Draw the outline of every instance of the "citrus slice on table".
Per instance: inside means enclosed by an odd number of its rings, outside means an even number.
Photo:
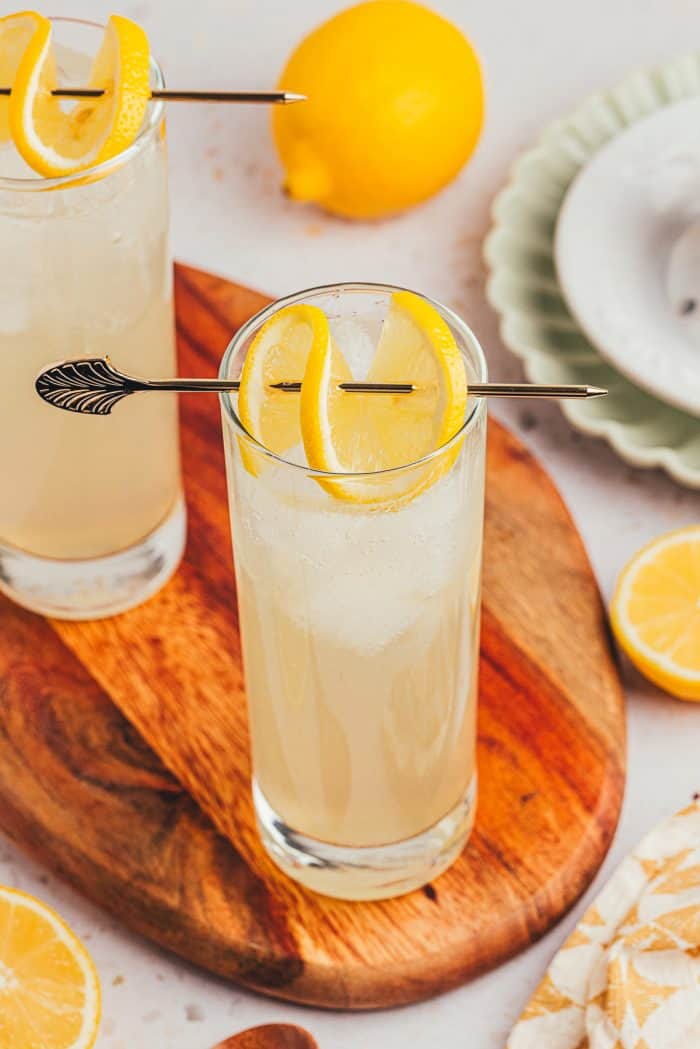
[[[5,1049],[91,1049],[96,1039],[100,1017],[100,988],[94,965],[82,944],[58,915],[41,902],[16,890],[0,886],[0,1045]]]
[[[21,12],[0,18],[0,85],[11,87],[15,82],[17,71],[26,49],[32,38],[44,23],[49,25],[48,20],[42,16],[33,12]],[[9,118],[10,96],[1,96],[0,101],[0,143],[10,140],[11,136]]]
[[[415,389],[410,393],[348,393],[338,388],[338,384],[352,378],[343,356],[334,345],[318,345],[309,355],[301,396],[301,429],[309,465],[319,470],[359,474],[374,473],[414,463],[446,444],[464,423],[467,401],[467,383],[464,362],[448,324],[433,306],[411,291],[394,293],[366,382],[411,383]],[[324,487],[337,497],[349,502],[389,502],[410,500],[450,469],[459,451],[459,443],[434,462],[405,472],[405,477],[368,478],[363,482],[324,482]]]
[[[631,660],[644,675],[671,694],[683,699],[700,700],[700,525],[662,535],[640,551],[624,569],[618,581],[611,608],[612,625],[618,641]]]
[[[273,388],[279,382],[299,380],[303,377],[310,352],[323,353],[330,343],[330,336],[327,318],[320,308],[306,304],[296,304],[285,307],[273,315],[258,331],[248,350],[242,371],[238,399],[238,411],[241,422],[248,433],[267,449],[281,455],[301,442],[299,411],[299,395]],[[256,463],[241,445],[244,463],[252,473],[257,473]]]
[[[20,61],[13,79],[9,110],[10,129],[18,152],[33,169],[44,177],[57,177],[77,172],[109,160],[130,146],[141,128],[150,96],[149,73],[150,52],[147,36],[142,28],[128,19],[113,14],[106,27],[102,44],[94,62],[87,86],[105,91],[101,97],[81,100],[68,109],[51,91],[58,86],[56,62],[52,44],[52,26],[47,19],[32,15],[37,23]]]

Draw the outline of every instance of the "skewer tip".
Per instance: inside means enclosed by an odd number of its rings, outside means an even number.
[[[608,389],[590,385],[586,387],[586,397],[597,397],[604,396],[608,394]]]
[[[306,101],[307,97],[305,94],[284,91],[280,100],[283,105]]]

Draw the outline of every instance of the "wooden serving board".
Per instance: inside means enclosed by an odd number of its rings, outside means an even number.
[[[348,904],[315,896],[279,875],[258,844],[250,801],[246,721],[217,399],[209,394],[182,397],[184,463],[190,519],[188,550],[181,570],[156,598],[124,616],[89,624],[49,621],[0,601],[0,827],[29,852],[142,934],[213,971],[264,993],[321,1006],[366,1008],[407,1003],[445,990],[502,961],[542,935],[585,889],[601,863],[615,830],[624,789],[624,707],[601,600],[579,535],[549,477],[517,439],[496,422],[490,422],[478,756],[480,792],[476,828],[462,857],[445,875],[419,892],[386,903]],[[178,266],[176,284],[182,374],[213,375],[232,331],[265,301],[262,296],[200,271]]]

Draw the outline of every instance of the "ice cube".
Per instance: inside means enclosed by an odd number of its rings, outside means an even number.
[[[365,378],[374,355],[376,346],[375,340],[365,326],[356,318],[344,317],[330,319],[329,324],[331,334],[346,359],[355,380],[361,380]]]

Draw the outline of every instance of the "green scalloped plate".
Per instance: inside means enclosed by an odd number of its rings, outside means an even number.
[[[569,116],[547,127],[537,146],[518,159],[509,182],[494,201],[492,229],[485,242],[485,257],[491,272],[486,295],[501,318],[501,335],[505,346],[522,359],[527,376],[531,381],[549,383],[588,383],[609,388],[609,396],[595,400],[562,402],[562,409],[572,424],[583,432],[605,438],[625,461],[642,468],[662,467],[679,483],[700,490],[700,419],[668,405],[634,385],[603,360],[570,313],[558,282],[554,258],[554,237],[559,210],[572,180],[593,155],[625,128],[666,105],[700,94],[700,54],[695,54],[628,77],[614,89],[591,96]]]

